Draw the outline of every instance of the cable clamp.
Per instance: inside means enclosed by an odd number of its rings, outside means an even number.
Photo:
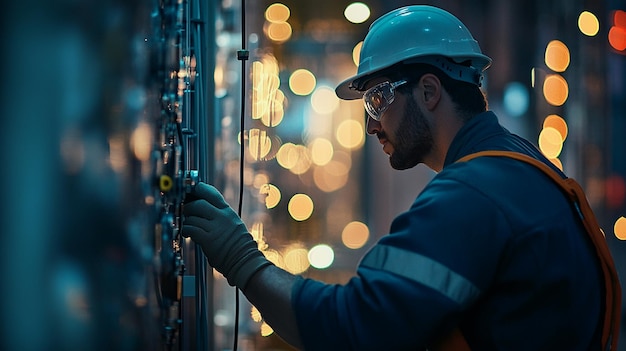
[[[237,51],[237,56],[238,60],[244,61],[249,59],[249,51],[247,50],[243,49]]]

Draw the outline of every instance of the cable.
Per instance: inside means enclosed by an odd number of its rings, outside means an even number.
[[[237,52],[237,57],[241,62],[241,86],[240,131],[240,164],[239,175],[240,179],[239,190],[238,213],[240,218],[242,215],[242,209],[244,186],[244,172],[245,140],[244,136],[245,130],[244,126],[245,118],[245,104],[246,82],[246,62],[249,57],[249,53],[246,49],[246,30],[245,23],[246,13],[245,0],[241,0],[241,33],[242,49]],[[237,351],[239,324],[239,312],[240,306],[239,295],[239,291],[237,287],[235,287],[235,313],[234,332],[233,351]]]

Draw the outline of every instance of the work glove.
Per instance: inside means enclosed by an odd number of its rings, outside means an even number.
[[[210,185],[200,182],[195,186],[183,208],[183,222],[182,235],[190,238],[196,243],[200,245],[210,265],[226,277],[230,285],[243,289],[251,277],[260,269],[271,264],[259,250],[257,245],[247,228],[235,211],[231,208],[217,189]]]

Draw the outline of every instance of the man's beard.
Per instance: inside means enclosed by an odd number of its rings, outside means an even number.
[[[424,157],[432,150],[434,142],[429,124],[414,98],[410,97],[406,101],[403,116],[393,138],[393,144],[394,150],[390,157],[390,163],[393,168],[399,170],[409,169],[424,161]]]

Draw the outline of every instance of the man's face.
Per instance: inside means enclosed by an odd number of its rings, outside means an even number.
[[[368,117],[368,133],[375,134],[383,145],[383,151],[389,155],[392,168],[400,170],[409,169],[424,161],[425,156],[432,152],[434,141],[429,123],[412,94],[401,94],[396,91],[396,100],[383,115],[380,121],[376,121]]]

